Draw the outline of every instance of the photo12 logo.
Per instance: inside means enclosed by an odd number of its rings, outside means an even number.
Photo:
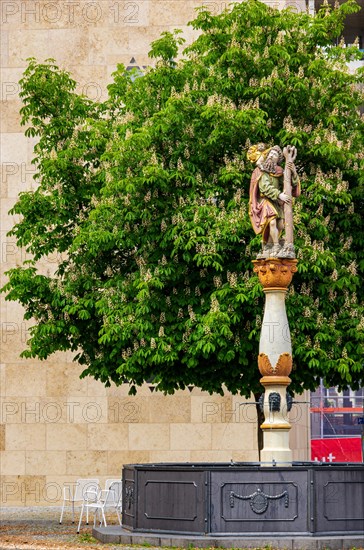
[[[136,423],[140,422],[141,416],[141,409],[139,405],[131,401],[120,401],[114,400],[105,407],[102,407],[97,401],[91,401],[84,403],[77,401],[69,401],[59,402],[55,401],[27,400],[14,401],[7,400],[2,403],[0,411],[0,423],[7,424],[61,423],[76,424],[80,422],[95,423],[103,423],[107,420],[111,423]]]
[[[61,503],[63,488],[60,484],[53,482],[43,483],[36,479],[32,479],[28,476],[27,480],[11,481],[0,481],[0,503],[4,505],[12,505],[19,502],[23,504],[35,503],[36,504],[45,503],[51,505],[53,505]]]
[[[61,22],[65,24],[75,24],[83,22],[93,24],[103,21],[128,25],[134,25],[139,23],[140,19],[140,11],[141,7],[140,2],[128,1],[120,2],[116,1],[112,3],[101,1],[98,2],[94,1],[85,2],[79,1],[54,1],[45,2],[44,1],[4,1],[1,5],[1,20],[4,25],[16,22],[21,24],[42,23],[50,25]]]

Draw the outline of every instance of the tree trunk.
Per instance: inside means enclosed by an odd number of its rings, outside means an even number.
[[[261,458],[261,451],[263,448],[263,432],[261,428],[261,426],[264,422],[265,418],[263,411],[261,411],[259,403],[259,399],[263,393],[263,392],[259,393],[255,393],[254,395],[256,403],[257,417],[258,426],[257,427],[257,432],[258,450],[259,462]]]

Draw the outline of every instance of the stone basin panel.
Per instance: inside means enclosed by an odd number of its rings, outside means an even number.
[[[314,520],[315,522],[315,531],[319,533],[333,532],[334,531],[343,532],[364,531],[364,469],[359,467],[358,469],[349,468],[339,476],[336,471],[332,470],[314,471],[314,497],[315,501],[314,505],[316,512]]]
[[[308,484],[308,471],[289,471],[229,472],[213,472],[211,476],[211,484],[214,492],[211,496],[211,529],[213,533],[262,532],[302,532],[309,531],[307,499],[301,497],[307,494]]]
[[[207,473],[203,471],[175,472],[168,471],[162,472],[158,471],[140,472],[138,479],[138,495],[139,501],[142,505],[142,510],[138,517],[138,527],[144,530],[153,529],[205,533],[206,505],[206,479]]]

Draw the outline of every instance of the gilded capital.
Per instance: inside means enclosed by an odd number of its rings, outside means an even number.
[[[286,290],[291,282],[293,275],[297,270],[297,259],[267,258],[269,259],[263,259],[253,260],[254,267],[253,269],[255,273],[257,273],[264,290]]]

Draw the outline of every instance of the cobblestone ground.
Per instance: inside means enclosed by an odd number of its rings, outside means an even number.
[[[92,537],[92,525],[81,527],[80,534],[76,533],[79,514],[75,514],[76,523],[72,525],[70,513],[65,513],[62,525],[59,524],[60,507],[12,508],[0,507],[0,550],[25,550],[29,549],[44,550],[53,550],[64,549],[75,550],[96,549],[103,550],[122,549],[127,550],[128,546],[118,545],[104,545]],[[110,524],[116,523],[115,518],[110,517]]]
[[[75,514],[76,523],[72,524],[70,513],[65,513],[62,525],[59,524],[60,512],[60,507],[8,508],[0,506],[0,550],[26,550],[30,549],[43,550],[83,550],[87,549],[110,550],[154,550],[168,550],[148,545],[140,546],[134,546],[111,544],[103,544],[92,537],[92,528],[93,518],[90,518],[90,526],[81,526],[80,535],[76,533],[79,516],[79,510]],[[109,516],[110,525],[118,523],[116,517]],[[364,550],[364,546],[360,545],[351,550]],[[260,550],[274,550],[271,546]],[[169,550],[182,550],[175,547]]]

